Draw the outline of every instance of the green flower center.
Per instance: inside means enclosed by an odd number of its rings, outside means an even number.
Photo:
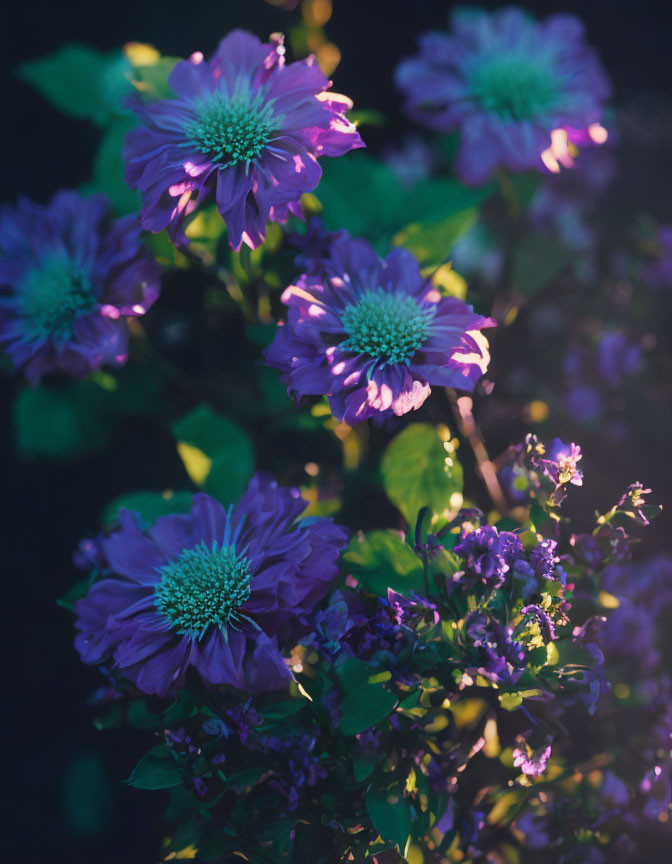
[[[200,638],[211,625],[223,629],[236,617],[236,611],[250,597],[250,568],[248,558],[238,554],[233,546],[220,546],[215,542],[210,549],[203,543],[183,551],[180,557],[161,569],[161,580],[155,590],[155,607],[167,618],[178,633]]]
[[[93,308],[96,302],[95,292],[89,278],[76,267],[74,263],[64,255],[55,255],[28,273],[22,286],[21,303],[23,313],[29,320],[34,331],[38,336],[57,338],[68,338],[71,334],[77,317]]]
[[[423,310],[413,297],[393,295],[380,288],[364,292],[358,301],[344,310],[340,319],[349,338],[341,345],[346,349],[375,358],[382,358],[389,364],[400,364],[409,360],[425,341],[432,315],[431,309]]]
[[[186,129],[190,144],[215,161],[221,162],[224,167],[230,167],[242,162],[249,163],[258,158],[271,139],[274,129],[274,117],[271,107],[263,104],[259,93],[253,99],[246,92],[239,92],[231,97],[218,93],[202,105],[195,120]]]
[[[528,58],[518,56],[494,57],[484,62],[475,70],[470,82],[472,92],[486,111],[496,114],[505,119],[522,120],[530,119],[543,113],[555,104],[558,94],[558,84],[547,71]]]

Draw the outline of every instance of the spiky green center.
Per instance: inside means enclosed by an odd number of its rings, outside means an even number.
[[[379,288],[364,292],[356,303],[346,308],[342,314],[341,320],[348,337],[342,346],[352,351],[381,359],[391,364],[399,364],[408,361],[426,340],[432,311],[422,309],[413,297],[394,295]]]
[[[241,163],[250,163],[257,159],[271,140],[274,126],[272,109],[263,103],[259,95],[253,98],[243,90],[231,96],[218,93],[202,104],[197,113],[197,118],[187,129],[189,143],[213,160],[221,163],[225,168]]]
[[[486,111],[496,114],[504,119],[521,121],[531,119],[552,108],[558,98],[558,85],[548,71],[531,57],[514,56],[494,57],[480,64],[472,76],[470,81],[472,93]]]
[[[155,590],[155,605],[178,633],[200,638],[210,625],[223,629],[235,619],[237,610],[250,597],[250,566],[247,557],[238,554],[233,546],[219,546],[216,542],[209,548],[203,543],[184,551],[179,557],[161,569],[161,580]]]
[[[77,317],[93,308],[96,301],[95,292],[89,278],[65,255],[54,255],[41,265],[30,270],[23,283],[21,295],[22,310],[36,335],[58,339],[70,337]]]

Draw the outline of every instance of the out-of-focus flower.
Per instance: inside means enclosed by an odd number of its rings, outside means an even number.
[[[418,136],[408,136],[399,147],[393,148],[389,147],[384,151],[383,160],[392,169],[402,187],[406,188],[413,187],[416,183],[429,177],[436,161],[436,155],[428,143]]]
[[[642,276],[646,282],[657,287],[668,288],[672,287],[672,225],[663,225],[658,228],[655,245],[655,260],[647,264],[642,271]]]
[[[371,417],[400,416],[420,407],[431,392],[431,384],[471,391],[489,363],[488,344],[480,329],[495,325],[493,320],[474,313],[471,307],[456,298],[441,296],[422,275],[415,257],[408,251],[396,248],[383,261],[366,240],[340,236],[333,241],[330,257],[323,262],[320,274],[304,275],[284,292],[281,299],[289,308],[288,322],[280,325],[265,357],[268,364],[282,371],[282,379],[292,396],[327,395],[333,415],[352,426]]]
[[[136,317],[144,314],[158,297],[160,289],[159,266],[141,247],[138,217],[128,216],[113,222],[108,201],[102,194],[83,199],[76,191],[65,190],[58,193],[44,206],[23,198],[15,208],[7,207],[0,209],[0,340],[15,366],[22,369],[31,384],[37,384],[44,374],[59,372],[79,379],[107,363],[117,366],[125,364],[128,352],[128,331],[126,316]]]
[[[657,819],[660,814],[669,812],[672,802],[672,785],[670,763],[655,766],[646,772],[640,784],[640,789],[646,798],[643,810],[646,816],[651,819]]]
[[[632,341],[624,331],[618,330],[612,330],[601,333],[598,349],[598,371],[604,380],[613,387],[618,387],[626,377],[636,373],[639,369],[641,361],[641,347]]]
[[[337,571],[336,560],[347,539],[345,530],[325,518],[294,524],[307,505],[296,490],[284,489],[263,475],[256,475],[237,504],[227,511],[209,495],[197,494],[190,514],[160,517],[145,533],[136,514],[121,510],[119,518],[120,527],[101,540],[111,576],[95,583],[76,607],[78,635],[74,644],[86,663],[111,661],[144,692],[166,696],[184,683],[187,668],[194,667],[207,684],[228,684],[247,692],[275,689],[287,683],[289,673],[278,648],[278,632],[297,622],[325,593]]]
[[[285,221],[289,212],[301,216],[300,196],[316,187],[321,175],[318,157],[337,156],[364,145],[354,125],[345,118],[351,100],[329,91],[330,84],[312,58],[285,66],[285,49],[281,35],[264,45],[253,35],[236,29],[223,39],[210,61],[199,52],[176,64],[168,81],[177,98],[134,106],[143,124],[129,133],[124,150],[127,183],[143,194],[142,224],[148,230],[156,232],[168,227],[173,241],[186,241],[181,230],[184,218],[205,201],[214,199],[227,228],[231,246],[238,250],[243,242],[253,249],[264,240],[266,221]]]
[[[461,137],[456,169],[464,182],[477,185],[489,180],[499,165],[516,172],[532,168],[543,170],[542,153],[550,144],[551,131],[562,128],[585,129],[600,120],[609,92],[608,80],[593,50],[585,43],[582,23],[571,15],[556,15],[538,22],[518,8],[508,8],[492,13],[472,8],[456,10],[451,17],[452,33],[429,32],[421,38],[419,55],[401,61],[395,78],[406,99],[406,109],[413,118],[431,128],[444,133],[458,129]]]
[[[590,385],[577,384],[569,389],[565,397],[565,406],[568,414],[576,421],[580,423],[590,423],[598,419],[604,411],[604,400],[598,389]]]

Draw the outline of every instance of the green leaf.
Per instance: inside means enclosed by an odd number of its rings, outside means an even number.
[[[392,238],[406,227],[398,242],[405,246],[406,240],[420,250],[425,243],[427,259],[439,256],[439,260],[445,260],[455,240],[474,217],[474,209],[493,193],[493,186],[469,190],[456,180],[442,177],[420,182],[410,189],[402,188],[394,172],[387,166],[365,153],[357,153],[338,160],[331,160],[323,165],[323,176],[316,193],[324,208],[323,217],[326,225],[333,230],[344,227],[353,235],[365,235],[380,252],[386,252]],[[454,219],[447,218],[470,211]],[[421,232],[427,232],[421,243]]]
[[[353,775],[356,782],[361,782],[367,779],[372,773],[376,766],[381,760],[385,756],[384,752],[376,751],[369,753],[358,750],[352,754],[353,768]]]
[[[57,599],[57,605],[69,611],[74,612],[77,601],[85,597],[90,586],[90,582],[89,578],[83,578],[73,583],[66,593]]]
[[[372,785],[366,792],[366,807],[375,829],[386,842],[396,845],[403,857],[406,850],[411,828],[411,820],[408,802],[404,799],[399,788],[394,786],[391,790],[384,790]]]
[[[136,212],[140,209],[141,197],[139,192],[130,188],[125,182],[124,177],[125,168],[122,156],[122,151],[126,134],[137,125],[137,120],[129,115],[115,119],[103,136],[94,160],[92,188],[105,194],[113,201],[116,212],[120,215],[124,215]]]
[[[182,781],[182,773],[169,749],[164,745],[159,745],[141,758],[126,783],[136,788],[148,790],[165,789],[181,785]]]
[[[23,63],[18,70],[18,75],[34,87],[53,105],[62,112],[71,116],[88,119],[100,126],[105,125],[115,113],[121,112],[121,98],[124,91],[130,90],[131,86],[126,77],[127,71],[132,67],[120,51],[109,54],[103,54],[84,45],[67,44],[48,56]]]
[[[101,415],[101,406],[105,394],[89,382],[73,382],[63,386],[53,387],[25,388],[20,391],[13,405],[13,417],[17,448],[21,456],[28,459],[45,457],[63,459],[87,455],[108,442],[112,431]]]
[[[173,431],[178,443],[178,451],[192,480],[224,504],[228,504],[242,495],[254,470],[254,451],[250,439],[242,428],[224,416],[215,414],[209,406],[201,405],[187,416],[173,425]]]
[[[567,266],[571,263],[572,257],[570,251],[556,240],[535,235],[523,238],[515,250],[513,264],[513,278],[515,286],[525,297],[530,297],[545,287]]]
[[[448,260],[453,247],[462,236],[475,224],[477,217],[477,210],[472,208],[458,212],[436,222],[411,223],[394,236],[395,245],[403,247],[412,252],[422,266],[434,267]]]
[[[389,498],[400,510],[409,524],[413,526],[422,507],[427,506],[434,515],[443,516],[449,511],[458,509],[462,503],[463,473],[453,448],[441,438],[435,426],[417,423],[409,425],[393,439],[383,455],[382,464],[383,486]]]
[[[499,701],[502,708],[507,711],[512,711],[518,708],[522,704],[523,700],[522,696],[518,693],[504,693],[499,695]]]
[[[384,719],[394,710],[398,700],[394,693],[377,684],[373,685],[368,684],[350,691],[341,704],[342,716],[339,726],[342,735],[354,735],[367,729]]]
[[[153,102],[159,100],[175,98],[175,94],[168,82],[170,74],[180,58],[169,56],[162,56],[157,62],[138,66],[134,69],[133,76],[139,96],[147,101]]]
[[[360,533],[353,538],[342,557],[348,566],[348,571],[358,579],[367,590],[384,596],[389,588],[400,593],[407,594],[411,591],[423,592],[424,588],[424,573],[421,561],[398,533],[391,531],[377,530],[364,534]]]
[[[162,493],[150,491],[139,491],[126,494],[115,499],[105,508],[101,520],[103,526],[107,526],[117,518],[120,509],[124,509],[140,514],[142,522],[145,527],[149,526],[159,517],[176,513],[188,513],[192,504],[192,494],[186,491],[174,492],[169,490]]]

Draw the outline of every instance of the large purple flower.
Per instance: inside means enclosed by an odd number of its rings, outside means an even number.
[[[73,377],[83,377],[106,363],[121,365],[127,360],[128,332],[125,316],[142,316],[157,298],[160,290],[158,264],[142,249],[139,220],[132,215],[112,222],[107,199],[102,194],[83,198],[75,191],[60,191],[44,206],[23,198],[15,208],[0,208],[0,340],[15,366],[22,369],[32,384],[37,384],[46,372],[63,372]]]
[[[162,516],[145,532],[136,513],[120,511],[118,529],[101,539],[100,547],[107,563],[107,576],[93,585],[86,597],[78,602],[76,647],[86,664],[111,661],[144,692],[166,696],[184,683],[187,667],[194,667],[207,684],[228,684],[250,693],[280,688],[291,678],[278,646],[278,634],[286,634],[298,617],[308,612],[323,597],[336,574],[338,554],[347,542],[346,530],[324,518],[294,522],[307,505],[296,490],[282,488],[263,475],[255,475],[238,503],[228,510],[205,494],[196,494],[190,515]]]
[[[367,241],[343,235],[334,239],[329,257],[322,264],[321,271],[305,275],[283,292],[282,300],[289,308],[288,322],[280,326],[265,356],[268,364],[282,370],[282,379],[292,395],[327,395],[334,417],[351,425],[371,417],[400,416],[420,407],[430,393],[430,385],[448,386],[471,391],[488,366],[489,358],[487,342],[480,330],[496,323],[479,315],[459,299],[440,295],[421,274],[417,261],[410,252],[398,248],[382,260]]]
[[[144,124],[128,134],[124,154],[127,183],[141,190],[143,197],[142,224],[154,233],[168,227],[173,240],[185,241],[181,231],[183,219],[205,200],[213,198],[226,225],[231,245],[238,250],[243,242],[253,248],[263,242],[267,220],[284,221],[289,211],[301,216],[300,195],[315,188],[321,176],[318,156],[337,156],[364,145],[353,124],[344,116],[351,103],[346,97],[328,91],[330,83],[311,59],[286,65],[282,37],[266,45],[250,34],[236,29],[223,39],[211,60],[205,60],[199,51],[175,66],[168,81],[177,98],[135,107]]]
[[[532,168],[544,169],[540,154],[551,144],[550,132],[560,128],[585,129],[599,121],[610,90],[606,76],[593,50],[585,44],[582,23],[571,15],[555,15],[542,22],[536,21],[519,8],[507,8],[491,13],[469,7],[452,13],[452,33],[430,32],[421,37],[419,55],[402,61],[396,71],[396,83],[405,96],[407,112],[420,123],[444,133],[459,129],[461,142],[456,167],[463,182],[478,185],[488,180],[500,164],[515,172]]]

